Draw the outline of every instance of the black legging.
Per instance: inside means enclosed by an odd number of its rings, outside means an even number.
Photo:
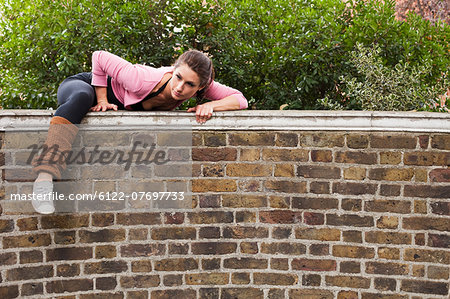
[[[82,73],[69,77],[63,81],[59,87],[57,93],[58,107],[55,113],[55,116],[59,116],[64,118],[75,124],[80,124],[84,116],[88,113],[90,108],[96,105],[97,101],[94,86],[91,85],[92,77],[92,73]],[[107,98],[109,103],[118,105],[118,109],[124,109],[123,105],[115,96],[112,90],[110,79],[108,79]]]

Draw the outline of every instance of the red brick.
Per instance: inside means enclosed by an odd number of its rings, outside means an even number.
[[[246,299],[250,298],[255,299],[263,299],[264,297],[263,289],[246,287],[247,288],[222,288],[221,291],[221,299]],[[191,298],[196,298],[194,297],[188,297]],[[170,298],[174,298],[176,297],[172,297]]]
[[[449,183],[450,181],[450,168],[442,168],[440,169],[433,169],[430,173],[429,175],[431,182],[445,182]]]
[[[354,211],[354,212],[363,210],[362,209],[362,200],[360,199],[342,199],[341,206],[341,207],[343,210]]]
[[[151,238],[154,240],[159,240],[180,239],[191,239],[191,240],[196,238],[196,229],[192,227],[164,227],[160,228],[153,228],[151,231]]]
[[[411,213],[411,202],[407,200],[373,200],[371,201],[367,201],[365,204],[365,211],[372,212],[382,212],[399,213],[406,214]]]
[[[368,262],[367,264],[366,262],[366,273],[370,274],[389,275],[408,275],[409,271],[409,268],[407,264],[389,263],[372,262]]]
[[[92,279],[72,279],[70,280],[53,280],[46,283],[46,289],[47,293],[58,293],[86,291],[92,290],[93,288],[93,283]]]
[[[432,136],[431,143],[431,147],[433,148],[445,150],[450,150],[450,135],[446,134],[448,135],[438,135]]]
[[[437,186],[429,185],[406,185],[404,188],[404,196],[407,197],[412,197],[433,198],[450,198],[450,185]]]
[[[258,245],[256,242],[241,242],[240,245],[240,252],[243,254],[256,254],[259,252]]]
[[[324,214],[318,213],[306,212],[305,211],[303,215],[304,219],[304,223],[310,225],[320,225],[324,224]]]
[[[429,166],[445,166],[449,165],[450,161],[450,153],[430,152],[406,152],[403,159],[405,165]]]
[[[27,284],[23,284],[21,290],[21,295],[23,296],[27,296],[38,295],[43,294],[43,283],[25,283]],[[7,297],[5,298],[9,298],[11,297]]]
[[[374,279],[375,289],[382,291],[395,291],[396,289],[396,284],[397,284],[395,279],[385,278],[376,278]]]
[[[202,212],[196,212],[188,213],[188,218],[191,224],[208,224],[225,223],[229,223],[233,222],[233,213],[231,212],[219,211],[206,211]]]
[[[364,227],[369,227],[374,226],[374,220],[372,216],[347,215],[343,215],[327,214],[326,217],[326,221],[327,225],[336,226],[343,226]]]
[[[199,242],[197,243],[192,243],[191,245],[193,254],[218,255],[235,253],[237,248],[237,244],[236,243],[228,242]]]
[[[441,250],[426,250],[420,249],[406,248],[404,254],[404,261],[425,262],[441,264],[450,264],[450,252]]]
[[[342,231],[342,235],[343,239],[344,242],[353,243],[362,243],[362,232],[360,231],[356,231],[350,230],[352,231]]]
[[[340,230],[336,229],[326,228],[297,228],[295,231],[295,237],[298,239],[314,240],[329,241],[339,241],[340,239]]]
[[[60,264],[62,265],[57,265],[57,268],[56,275],[60,277],[74,277],[79,275],[80,273],[80,265],[78,264]]]
[[[204,142],[206,146],[213,147],[225,146],[226,144],[226,133],[212,132],[210,133],[204,133],[203,136]]]
[[[411,217],[407,218],[403,218],[403,228],[413,230],[433,230],[446,231],[450,231],[450,219],[448,218],[421,217]]]
[[[133,289],[138,288],[149,288],[156,287],[160,285],[160,280],[159,275],[136,275],[132,276],[122,276],[120,279],[120,283],[121,287],[125,288],[129,288]]]
[[[150,225],[161,224],[161,217],[159,213],[118,213],[117,216],[117,224],[124,225]]]
[[[374,180],[400,181],[411,181],[414,175],[414,170],[412,169],[396,168],[376,168],[374,169],[370,169],[369,172],[369,179]]]
[[[329,194],[330,192],[330,186],[329,182],[311,182],[310,185],[310,192],[316,194]]]
[[[237,190],[237,188],[236,181],[231,179],[196,179],[192,181],[192,192],[233,192]]]
[[[17,220],[17,226],[18,226],[20,231],[26,231],[37,230],[38,228],[38,218],[34,217],[29,217],[27,218],[22,218]]]
[[[294,285],[298,283],[298,276],[294,274],[271,273],[270,273],[253,273],[254,284],[259,285],[275,285],[279,286],[286,285]]]
[[[92,226],[104,227],[114,225],[114,214],[110,213],[97,213],[95,214],[91,214]]]
[[[328,150],[311,150],[311,158],[313,162],[332,162],[333,158],[332,151]]]
[[[410,297],[407,295],[390,294],[386,294],[376,293],[377,294],[371,293],[362,293],[362,299],[407,299]],[[412,298],[414,298],[413,296]]]
[[[213,162],[222,161],[235,161],[237,158],[237,150],[234,148],[193,148],[192,151],[192,160],[195,161],[215,161]]]
[[[0,298],[17,298],[19,295],[19,290],[17,285],[13,285],[11,286],[0,286]]]
[[[199,239],[205,238],[208,239],[216,239],[220,238],[220,228],[218,227],[201,227],[199,230]]]
[[[93,257],[93,248],[91,247],[63,247],[61,248],[49,249],[46,251],[47,261],[70,260],[84,260],[89,259]]]
[[[11,236],[7,236],[3,237],[3,248],[5,249],[9,248],[26,247],[35,247],[46,246],[50,245],[51,241],[51,238],[49,234],[26,234],[28,235]]]
[[[374,135],[370,136],[370,146],[373,148],[377,148],[406,149],[415,149],[416,147],[416,139],[415,137],[395,135],[389,135],[381,136],[377,135]]]
[[[121,256],[124,257],[145,257],[157,255],[161,255],[165,254],[166,250],[165,245],[163,244],[151,243],[153,244],[132,244],[124,245],[120,247]]]
[[[360,262],[348,261],[343,261],[345,262],[340,262],[340,272],[343,273],[360,273],[361,271],[361,267]]]
[[[366,289],[370,287],[370,278],[366,278],[357,276],[327,276],[325,277],[326,285],[331,286],[345,287],[354,288],[359,288]]]
[[[256,238],[260,239],[263,238],[267,238],[269,235],[268,228],[260,227],[235,226],[231,226],[233,227],[224,227],[223,230],[223,238],[243,239]]]
[[[347,195],[358,195],[371,194],[375,194],[378,185],[366,183],[347,183],[349,182],[341,183],[336,183],[336,182],[332,184],[333,193],[335,193]]]
[[[344,152],[338,152],[336,153],[335,162],[338,163],[363,164],[368,165],[373,165],[377,163],[377,157],[376,153],[357,152],[353,151],[346,151]]]
[[[277,133],[276,136],[276,141],[275,145],[277,146],[284,147],[296,147],[298,144],[298,134],[296,133]]]
[[[265,223],[273,223],[271,224],[278,223],[288,224],[297,223],[301,223],[301,212],[295,212],[288,210],[274,210],[272,211],[261,211],[259,212],[260,218],[260,222]]]
[[[240,257],[242,258],[228,258],[224,259],[223,265],[224,268],[235,269],[267,269],[268,267],[268,260],[266,259],[250,258],[244,257]]]
[[[57,215],[43,216],[41,219],[41,224],[43,229],[56,229],[54,228],[67,229],[85,227],[89,226],[89,215],[88,214],[84,215]]]
[[[168,274],[170,275],[165,275],[163,278],[163,282],[164,286],[179,286],[183,284],[183,275],[172,275]],[[147,298],[146,296],[145,298]]]
[[[224,194],[222,197],[222,203],[223,207],[236,208],[252,208],[267,207],[267,196],[263,195],[240,194]]]
[[[97,277],[95,283],[95,288],[98,290],[112,290],[116,288],[117,284],[116,278],[114,277]]]
[[[198,261],[192,258],[168,258],[170,259],[166,259],[158,260],[154,261],[154,270],[159,271],[187,271],[197,269],[199,268]]]
[[[350,148],[354,149],[358,149],[367,148],[369,144],[369,140],[367,135],[354,134],[350,134],[346,136],[347,142],[347,146]]]
[[[83,243],[107,242],[113,242],[124,241],[125,239],[125,230],[123,229],[101,229],[103,230],[94,231],[80,230],[79,232],[80,242]]]
[[[103,262],[98,262],[86,263],[84,266],[84,272],[87,274],[96,274],[117,273],[121,273],[127,271],[127,263],[124,261],[101,261]]]
[[[264,186],[268,191],[272,191],[284,193],[306,193],[307,191],[307,186],[306,182],[293,181],[275,180],[268,180],[264,182]]]
[[[402,291],[414,293],[430,294],[441,295],[448,295],[449,288],[448,283],[444,282],[433,282],[429,281],[411,280],[402,280],[400,290]]]
[[[341,169],[336,167],[325,166],[303,165],[302,165],[297,167],[297,176],[307,178],[314,178],[335,179],[339,179],[341,176]]]
[[[27,280],[34,280],[36,279],[52,277],[53,275],[53,266],[51,265],[42,265],[44,266],[26,267],[17,268],[6,270],[6,277],[8,281]]]
[[[428,239],[428,246],[434,247],[449,248],[450,248],[450,235],[429,234]]]
[[[293,259],[291,263],[292,268],[293,270],[312,271],[335,271],[336,269],[336,261],[334,260],[318,259],[320,260],[314,259],[309,259],[304,258],[300,259]]]
[[[269,254],[274,255],[278,254],[291,255],[301,255],[306,253],[306,246],[302,244],[286,242],[281,242],[277,243],[263,243],[259,246],[261,246],[261,253]]]
[[[271,146],[275,145],[275,133],[269,132],[238,132],[234,133],[228,133],[229,145],[241,146],[245,145],[246,146]]]
[[[339,203],[338,199],[332,198],[312,198],[294,197],[292,200],[292,207],[296,209],[316,209],[321,210],[338,209]]]
[[[216,208],[220,207],[221,203],[220,204],[221,199],[220,195],[214,194],[202,194],[200,195],[199,196],[199,206],[202,208]]]
[[[329,133],[325,132],[311,133],[302,133],[300,136],[300,145],[303,147],[343,147],[345,143],[345,135],[337,133]]]
[[[42,252],[37,250],[32,250],[34,251],[23,251],[19,253],[20,262],[21,264],[30,263],[38,263],[43,261],[43,254]]]
[[[316,274],[306,274],[308,275],[303,275],[302,280],[302,285],[305,286],[320,286],[321,282],[321,276]],[[298,295],[300,295],[299,293]]]
[[[374,257],[375,256],[374,249],[372,248],[358,246],[340,245],[334,245],[332,251],[333,256],[340,257],[357,258],[370,259]]]
[[[388,244],[411,244],[412,239],[411,234],[407,233],[392,232],[374,231],[370,231],[365,233],[365,241],[369,243]]]
[[[223,285],[228,284],[229,278],[229,273],[195,273],[189,274],[188,272],[185,276],[186,284],[189,285]]]
[[[183,298],[196,298],[196,291],[191,289],[179,289],[181,290],[173,289],[169,289],[165,290],[155,290],[151,291],[151,297],[149,298],[156,299],[164,299]]]
[[[16,254],[15,252],[9,252],[7,253],[0,253],[0,266],[11,265],[12,265],[17,263],[17,259]]]
[[[271,176],[272,172],[272,165],[259,164],[245,163],[241,163],[231,164],[231,163],[226,166],[226,175],[229,177],[266,177]]]
[[[445,215],[450,216],[450,201],[446,201],[448,202],[435,202],[431,203],[431,205],[432,213],[440,215]]]
[[[169,212],[164,214],[164,223],[167,224],[180,224],[184,223],[184,213],[178,212]]]

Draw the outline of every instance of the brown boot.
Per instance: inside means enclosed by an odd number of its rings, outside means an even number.
[[[78,132],[78,127],[63,117],[55,116],[51,120],[46,141],[44,145],[44,149],[43,153],[34,159],[32,163],[34,167],[33,170],[35,173],[44,172],[50,173],[54,179],[60,179],[62,171],[67,167],[65,161],[67,156],[63,155],[72,149],[72,144]]]

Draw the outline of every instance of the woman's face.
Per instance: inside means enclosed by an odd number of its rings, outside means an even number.
[[[183,100],[188,99],[194,96],[197,92],[199,90],[203,88],[203,86],[200,86],[200,80],[196,72],[195,72],[189,67],[185,64],[181,64],[181,65],[174,69],[172,78],[170,82],[171,94],[174,100]]]

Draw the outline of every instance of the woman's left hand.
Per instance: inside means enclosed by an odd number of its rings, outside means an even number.
[[[212,115],[212,114],[214,110],[213,105],[213,103],[210,102],[200,105],[195,106],[197,107],[190,108],[186,111],[189,112],[195,112],[196,114],[196,121],[199,123],[204,123],[213,116]]]

